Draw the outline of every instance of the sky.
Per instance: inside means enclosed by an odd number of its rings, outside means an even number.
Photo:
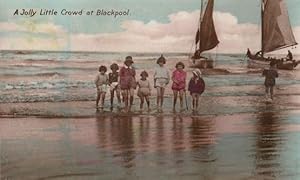
[[[0,0],[0,49],[43,50],[68,51],[96,51],[149,52],[191,52],[193,48],[193,44],[199,18],[200,4],[200,0],[90,0]],[[215,0],[214,18],[217,32],[220,43],[217,48],[211,51],[222,53],[243,53],[248,47],[254,50],[259,50],[260,46],[260,0]],[[300,0],[286,0],[290,17],[290,19],[297,42],[300,42]],[[111,16],[106,16],[86,15],[86,12],[93,10],[95,14],[98,9],[121,11],[129,11],[128,15],[115,17]],[[31,9],[38,11],[36,15],[32,17],[19,15],[14,15],[17,9],[22,13],[22,9],[30,10]],[[83,16],[68,16],[60,14],[62,9],[66,9],[70,11],[78,11],[83,10]],[[55,10],[58,11],[58,15],[38,15],[41,9]],[[300,48],[290,48],[292,52],[300,54]]]

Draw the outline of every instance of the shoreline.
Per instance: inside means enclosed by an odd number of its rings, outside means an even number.
[[[276,112],[281,112],[296,111],[300,110],[300,102],[297,100],[300,99],[300,94],[295,95],[287,94],[276,94],[272,103],[268,103],[264,100],[264,96],[259,94],[249,95],[235,96],[231,95],[227,96],[200,96],[200,105],[197,113],[191,111],[190,97],[188,97],[188,102],[189,110],[179,111],[179,104],[177,104],[177,111],[173,112],[172,107],[173,98],[170,96],[165,97],[165,103],[163,108],[163,112],[159,113],[156,108],[155,97],[151,97],[150,111],[148,112],[145,107],[142,112],[139,108],[139,99],[136,98],[131,112],[123,112],[116,107],[111,112],[110,109],[109,100],[106,100],[105,106],[103,110],[95,108],[95,101],[79,101],[57,102],[40,102],[18,103],[0,103],[0,118],[29,118],[36,117],[48,119],[57,118],[93,118],[99,116],[117,116],[121,117],[136,116],[163,116],[167,117],[182,116],[192,117],[193,116],[203,117],[218,116],[223,116],[237,114],[252,114],[269,111]],[[185,104],[183,108],[186,108]]]

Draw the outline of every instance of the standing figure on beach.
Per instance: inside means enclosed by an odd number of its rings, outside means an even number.
[[[292,61],[293,60],[293,56],[290,50],[288,50],[288,53],[286,59],[288,61]]]
[[[125,67],[124,65],[120,70],[119,74],[120,78],[120,86],[122,93],[123,101],[125,104],[125,111],[131,110],[131,108],[133,104],[134,95],[134,91],[136,88],[136,82],[135,77],[136,73],[135,70],[132,65],[134,63],[131,56],[127,56],[125,59],[124,63]]]
[[[168,84],[170,80],[170,77],[168,69],[165,67],[164,66],[166,63],[166,59],[165,59],[162,54],[157,60],[157,62],[155,62],[159,65],[154,69],[154,86],[157,90],[157,107],[160,112],[162,110],[163,100],[165,89],[165,88]]]
[[[118,107],[120,106],[121,102],[120,92],[119,79],[119,74],[118,69],[119,71],[119,66],[115,63],[113,63],[110,67],[110,68],[112,72],[108,74],[109,78],[110,90],[111,96],[111,100],[110,98],[111,104],[111,111],[113,108],[113,103],[114,97],[115,91],[117,96],[118,102]]]
[[[277,62],[272,61],[270,64],[270,68],[269,69],[265,69],[262,74],[264,77],[265,75],[265,83],[264,81],[265,89],[265,93],[267,94],[265,94],[267,101],[269,98],[269,93],[270,95],[271,100],[273,100],[273,87],[274,87],[276,83],[275,79],[278,77],[278,73],[275,67],[276,63]]]
[[[194,111],[198,110],[199,103],[199,99],[200,95],[204,92],[205,88],[205,83],[202,77],[201,76],[201,71],[198,69],[197,69],[193,71],[193,76],[189,82],[188,87],[188,89],[192,97],[192,110]]]
[[[149,97],[151,94],[151,89],[150,82],[147,80],[148,74],[146,71],[142,71],[144,72],[141,72],[140,77],[141,75],[141,79],[137,82],[138,88],[139,86],[138,92],[138,96],[139,96],[141,101],[140,106],[141,111],[143,108],[144,100],[146,100],[148,109],[149,112],[150,108],[150,102]]]
[[[100,66],[99,68],[99,72],[96,77],[94,82],[97,88],[97,92],[96,107],[98,108],[99,101],[101,100],[99,108],[103,108],[105,99],[105,96],[108,89],[108,83],[109,85],[108,79],[108,75],[106,74],[107,68],[104,66]]]
[[[174,96],[173,105],[173,111],[175,111],[177,100],[178,95],[179,93],[180,105],[180,109],[181,111],[184,110],[183,105],[183,96],[185,92],[186,82],[186,78],[187,74],[184,70],[185,66],[182,62],[178,62],[175,67],[176,69],[177,70],[173,71],[172,78],[173,83],[172,84],[172,88]]]

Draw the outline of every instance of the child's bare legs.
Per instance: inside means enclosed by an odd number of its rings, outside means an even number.
[[[161,103],[160,101],[161,105],[160,107],[162,108],[164,100],[164,96],[165,88],[162,88],[161,86],[161,94],[160,98],[162,99],[160,99]]]
[[[134,89],[132,88],[131,87],[129,91],[130,99],[129,109],[131,109],[132,105],[133,105],[134,95]]]
[[[178,91],[177,90],[173,90],[173,96],[174,94],[173,103],[173,110],[174,112],[176,107],[177,101]]]
[[[140,110],[144,109],[143,108],[144,100],[144,96],[140,95],[139,98],[140,96]]]
[[[270,94],[272,101],[273,99],[273,86],[268,87],[270,88]]]
[[[112,90],[110,91],[111,93],[111,99],[110,97],[111,103],[111,110],[113,108],[113,104],[114,96],[114,91],[116,90]]]
[[[157,87],[157,105],[158,109],[160,107],[161,97],[160,99],[161,95],[161,88],[159,87]]]
[[[196,102],[196,110],[198,110],[199,102],[199,94],[195,94]]]
[[[106,92],[102,92],[101,95],[101,108],[105,107],[104,106],[104,104]]]
[[[265,86],[265,97],[268,98],[269,91],[269,87],[267,86]]]
[[[192,110],[195,110],[196,108],[196,104],[197,100],[196,93],[192,93]]]
[[[273,86],[266,86],[265,88],[266,98],[268,98],[270,94],[270,97],[272,100],[273,98]]]
[[[120,105],[121,103],[121,94],[120,96],[121,92],[120,94],[120,89],[117,88],[116,91],[118,102]]]
[[[157,87],[157,108],[160,109],[162,108],[163,102],[164,93],[165,89],[161,87]]]
[[[97,108],[99,103],[100,98],[100,94],[102,93],[97,91],[96,105]]]
[[[130,90],[122,90],[123,101],[125,104],[125,109],[127,112],[128,108],[128,91]]]
[[[183,98],[184,90],[180,90],[179,92],[180,106],[181,110],[183,110]]]
[[[150,109],[150,103],[149,96],[145,96],[146,102],[147,102],[148,112]]]

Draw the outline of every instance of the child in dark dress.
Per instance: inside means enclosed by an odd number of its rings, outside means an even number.
[[[192,110],[194,111],[198,109],[199,102],[199,98],[202,93],[204,92],[205,88],[205,83],[201,76],[201,71],[197,69],[193,71],[193,76],[189,82],[188,86],[188,90],[189,90],[193,100],[192,101]]]
[[[120,92],[119,81],[119,72],[118,74],[119,66],[115,63],[113,63],[110,67],[110,68],[112,71],[113,72],[109,73],[109,82],[110,86],[111,100],[110,98],[111,102],[111,109],[113,109],[113,103],[114,97],[115,91],[117,96],[118,102],[118,106],[120,106],[121,102]]]
[[[120,70],[119,74],[120,80],[119,80],[122,93],[123,101],[125,104],[125,111],[129,112],[128,111],[132,109],[131,108],[133,104],[134,96],[134,91],[136,88],[136,83],[135,74],[136,76],[135,68],[132,66],[134,62],[133,61],[131,56],[128,56],[125,58],[124,65]]]

